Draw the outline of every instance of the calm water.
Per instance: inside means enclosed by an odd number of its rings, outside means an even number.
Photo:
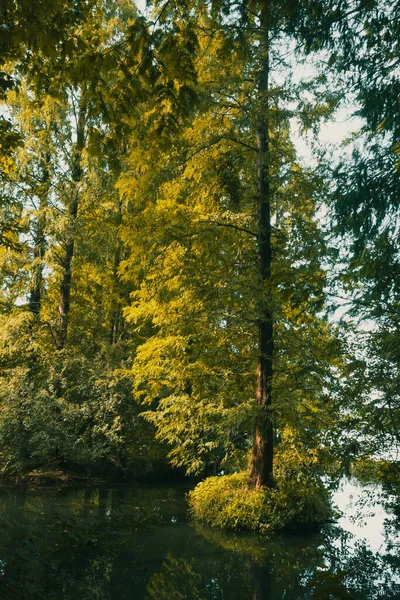
[[[19,491],[0,487],[0,597],[5,599],[76,600],[198,600],[359,599],[400,599],[400,564],[399,547],[400,507],[377,486],[363,486],[345,480],[334,497],[345,515],[336,524],[325,527],[323,531],[299,535],[280,535],[267,539],[252,535],[233,535],[223,534],[188,522],[185,495],[189,488],[183,486],[97,487],[64,490],[50,489]]]

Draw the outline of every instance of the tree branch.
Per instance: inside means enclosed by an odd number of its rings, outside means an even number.
[[[225,227],[234,229],[239,231],[244,232],[254,237],[257,237],[257,233],[250,230],[246,228],[235,225],[231,223],[224,223],[214,220],[208,219],[206,220],[199,220],[198,223],[211,223],[216,225],[220,227]]]

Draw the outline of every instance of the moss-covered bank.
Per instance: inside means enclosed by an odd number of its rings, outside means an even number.
[[[332,511],[329,493],[317,478],[277,478],[275,487],[271,489],[265,487],[258,489],[249,489],[247,471],[231,475],[209,477],[201,482],[189,494],[189,503],[192,516],[209,525],[220,529],[257,531],[261,533],[265,533],[287,529],[315,526],[327,521],[332,518]]]

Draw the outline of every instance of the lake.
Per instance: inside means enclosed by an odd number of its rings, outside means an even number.
[[[4,486],[0,488],[0,598],[7,600],[106,600],[227,600],[374,599],[400,599],[400,511],[398,501],[377,485],[361,485],[354,480],[344,479],[333,497],[343,514],[336,522],[316,531],[261,537],[257,535],[237,535],[219,532],[191,522],[187,514],[186,494],[189,485],[127,485],[78,488],[23,490]]]

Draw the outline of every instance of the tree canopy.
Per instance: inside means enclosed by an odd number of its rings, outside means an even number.
[[[197,475],[245,472],[245,487],[289,493],[294,472],[306,487],[327,472],[336,472],[357,454],[381,451],[399,439],[399,360],[397,344],[399,321],[398,37],[399,7],[375,0],[347,2],[197,1],[154,0],[143,17],[129,0],[60,2],[45,0],[34,4],[5,1],[0,10],[1,92],[0,361],[0,464],[3,474],[21,474],[45,464],[113,469],[136,474],[168,463]],[[322,122],[333,118],[342,101],[355,106],[363,124],[342,149],[344,160],[326,161],[315,137],[316,166],[298,158],[295,131],[317,133]],[[341,294],[352,306],[345,320],[331,317]]]

